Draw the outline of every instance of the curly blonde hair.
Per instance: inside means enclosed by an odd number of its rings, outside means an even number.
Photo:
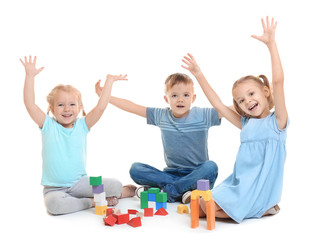
[[[236,81],[233,85],[232,91],[240,84],[246,81],[253,81],[263,88],[263,87],[267,87],[269,89],[270,93],[268,97],[267,98],[269,106],[269,110],[271,110],[274,106],[274,101],[271,87],[270,86],[268,78],[264,75],[260,75],[256,77],[252,75],[248,75],[248,76],[243,77]],[[251,116],[245,113],[239,106],[237,102],[233,98],[233,104],[235,109],[241,116],[245,116],[249,118],[251,117]]]
[[[78,90],[74,87],[70,85],[67,85],[59,84],[51,90],[51,91],[46,98],[49,105],[48,109],[47,114],[49,114],[49,112],[54,104],[54,99],[55,95],[58,91],[71,92],[77,95],[78,99],[79,105],[83,106],[81,94],[79,90]],[[83,116],[86,116],[86,114],[82,106],[82,112]]]

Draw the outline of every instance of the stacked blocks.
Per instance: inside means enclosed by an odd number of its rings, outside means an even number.
[[[195,228],[199,226],[199,200],[200,196],[205,200],[206,204],[207,225],[207,229],[212,231],[215,227],[215,205],[214,201],[212,197],[212,193],[209,189],[209,180],[199,180],[197,183],[197,189],[193,191],[192,190],[191,197],[191,228]]]
[[[142,209],[148,208],[149,204],[149,202],[155,202],[156,204],[156,210],[160,209],[161,208],[167,209],[167,193],[163,192],[162,191],[161,193],[159,188],[151,188],[147,190],[149,191],[144,191],[140,193],[141,210]]]
[[[103,215],[106,214],[107,207],[106,194],[104,191],[104,186],[102,183],[102,176],[97,176],[99,177],[90,177],[90,184],[92,187],[92,191],[94,195],[95,209],[95,214],[99,215]]]

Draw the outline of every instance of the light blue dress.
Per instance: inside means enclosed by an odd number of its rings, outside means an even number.
[[[270,208],[279,203],[281,197],[283,181],[283,173],[286,156],[286,142],[287,128],[279,130],[275,114],[273,112],[265,118],[259,119],[252,118],[248,119],[244,117],[241,119],[242,129],[240,136],[241,140],[241,144],[237,156],[233,172],[230,176],[212,190],[214,199],[219,206],[234,220],[239,223],[248,218],[259,218]]]

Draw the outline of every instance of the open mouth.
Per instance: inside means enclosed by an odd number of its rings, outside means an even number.
[[[184,106],[182,105],[178,105],[175,107],[180,108],[184,108]]]
[[[62,116],[65,118],[69,118],[72,117],[72,114],[63,114]]]
[[[256,103],[252,105],[248,108],[249,111],[253,111],[256,110],[257,106],[258,108],[258,104]]]

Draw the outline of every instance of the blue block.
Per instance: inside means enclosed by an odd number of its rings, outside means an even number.
[[[92,187],[92,192],[98,194],[104,192],[104,186],[102,183],[101,185],[93,186]]]
[[[158,202],[156,202],[156,210],[157,210],[161,208],[167,209],[167,202],[162,202],[164,203]]]
[[[156,194],[154,193],[148,193],[148,201],[152,201],[155,202],[156,200]]]

